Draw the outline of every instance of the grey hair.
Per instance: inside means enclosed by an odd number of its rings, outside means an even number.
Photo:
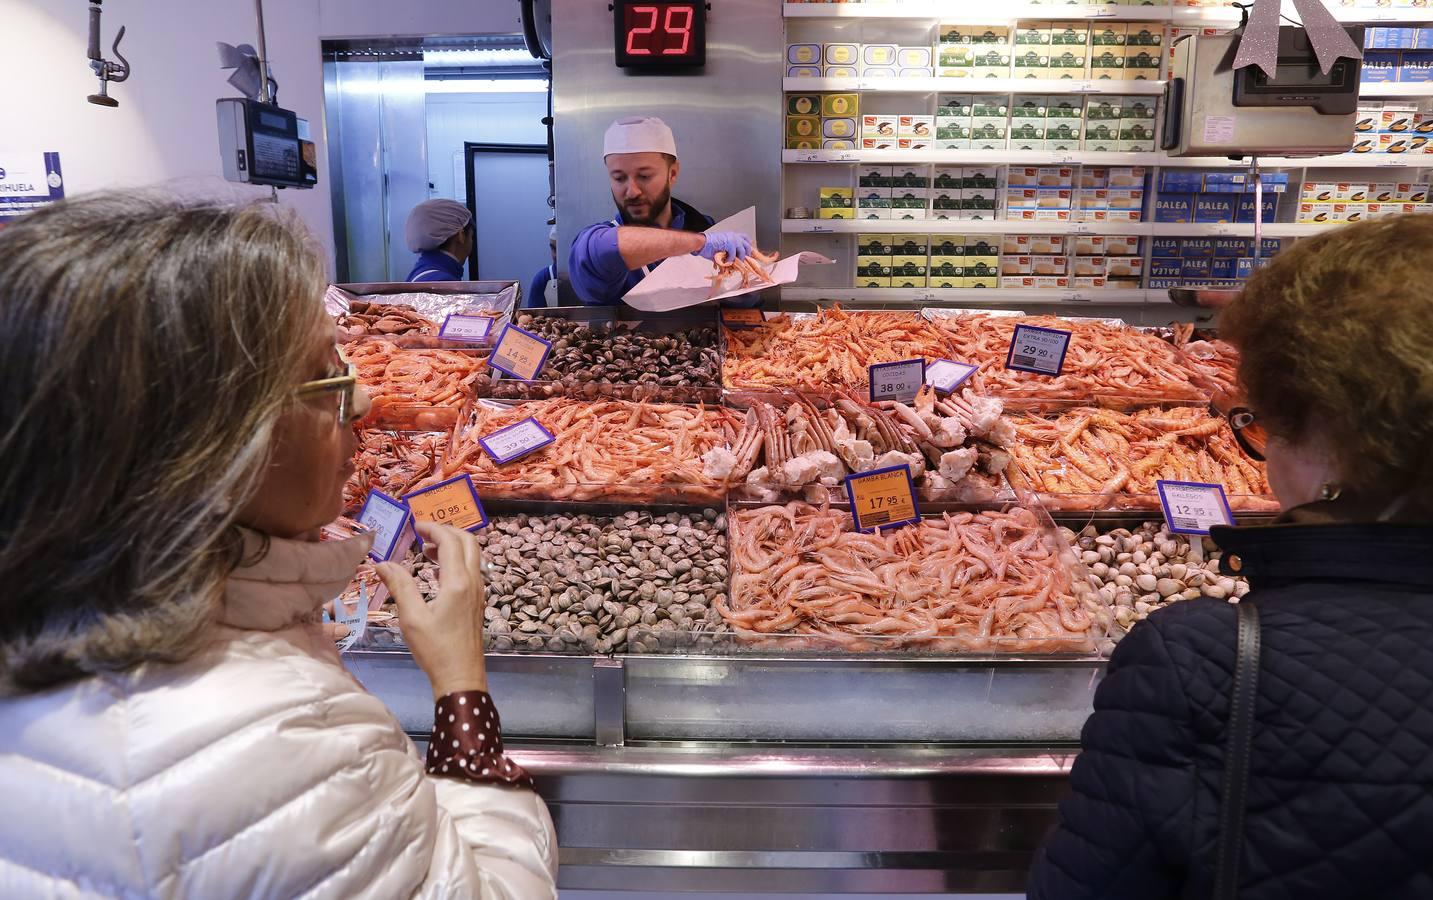
[[[253,494],[277,420],[290,401],[317,332],[327,324],[320,298],[326,281],[322,260],[298,218],[269,205],[215,206],[150,195],[100,194],[63,202],[26,216],[0,232],[0,460],[0,695],[34,691],[96,673],[122,671],[145,661],[180,661],[201,649],[243,546],[234,518]]]

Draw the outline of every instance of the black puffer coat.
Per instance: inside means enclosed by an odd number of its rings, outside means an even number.
[[[1214,530],[1226,572],[1247,575],[1262,618],[1262,645],[1239,897],[1256,899],[1433,898],[1433,528],[1395,525],[1278,524],[1262,527]],[[1072,771],[1073,795],[1061,804],[1059,826],[1037,857],[1028,894],[1038,900],[1208,898],[1212,891],[1220,780],[1235,654],[1236,608],[1222,601],[1198,600],[1172,605],[1133,629],[1114,653],[1082,736],[1083,751]]]

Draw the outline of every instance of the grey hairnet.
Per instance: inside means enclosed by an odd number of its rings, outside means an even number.
[[[438,248],[471,222],[471,213],[464,205],[456,201],[445,199],[431,199],[423,202],[414,207],[407,218],[405,230],[406,243],[411,252],[418,253]]]

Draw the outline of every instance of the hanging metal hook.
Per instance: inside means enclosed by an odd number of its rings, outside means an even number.
[[[117,107],[119,103],[108,95],[107,88],[109,82],[120,83],[128,79],[131,73],[131,64],[119,51],[119,45],[126,32],[126,28],[122,26],[118,30],[111,49],[118,62],[109,61],[102,56],[100,49],[102,0],[90,0],[89,13],[88,55],[90,66],[100,81],[99,93],[86,97],[90,103],[111,108]]]

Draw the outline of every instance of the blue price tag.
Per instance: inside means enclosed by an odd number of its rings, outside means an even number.
[[[922,358],[903,361],[873,364],[869,368],[869,389],[871,402],[890,401],[909,403],[916,397],[925,380],[925,362]]]
[[[1072,336],[1071,332],[1021,324],[1015,326],[1006,363],[1007,369],[1057,376],[1061,373],[1069,342]]]
[[[507,426],[479,439],[479,443],[494,461],[500,465],[506,464],[553,443],[557,438],[533,417],[528,417],[512,425]]]
[[[493,369],[524,381],[533,381],[543,367],[552,347],[551,343],[537,335],[509,323],[500,334],[489,359],[489,364]]]
[[[390,561],[398,551],[412,545],[414,535],[410,510],[406,504],[376,490],[371,489],[357,520],[375,533],[374,543],[368,555],[377,562]],[[405,534],[409,537],[405,544],[403,540]]]
[[[490,316],[451,314],[445,320],[439,331],[439,336],[449,340],[473,343],[483,343],[488,339],[494,319]]]
[[[946,359],[938,359],[927,364],[925,372],[925,382],[940,394],[952,394],[978,370],[978,365],[957,362]]]
[[[1233,525],[1232,515],[1223,486],[1218,484],[1157,480],[1156,485],[1167,524],[1171,532],[1192,535],[1208,535],[1212,525]]]

